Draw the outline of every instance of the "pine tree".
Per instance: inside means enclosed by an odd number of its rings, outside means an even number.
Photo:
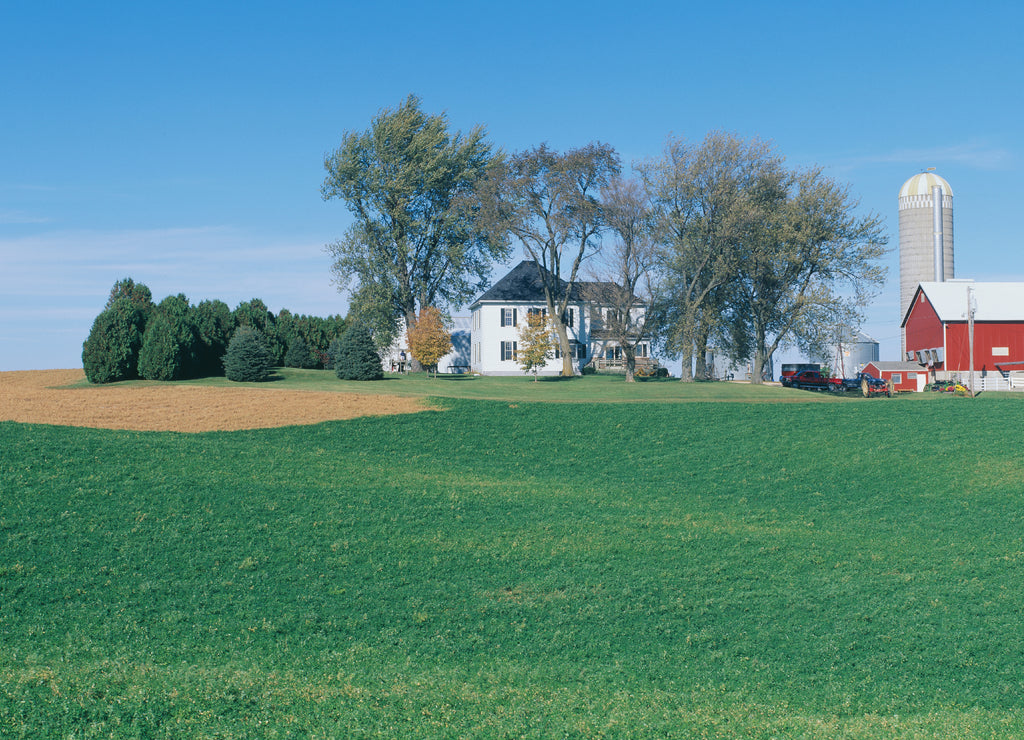
[[[300,336],[295,336],[292,340],[285,355],[284,361],[285,367],[308,369],[314,368],[318,364],[316,358],[314,358],[305,340]]]
[[[268,380],[272,371],[271,356],[258,331],[248,326],[240,326],[229,343],[224,359],[225,374],[228,379],[237,382],[256,382]]]
[[[329,351],[332,363],[338,377],[344,380],[378,380],[383,378],[383,369],[380,357],[377,353],[373,338],[369,331],[361,325],[352,325],[341,338],[332,341]]]

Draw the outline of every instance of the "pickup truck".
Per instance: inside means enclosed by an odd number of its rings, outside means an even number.
[[[841,379],[824,377],[818,370],[804,370],[792,375],[783,375],[780,379],[781,384],[786,387],[811,390],[818,390],[836,392],[843,392],[845,388]]]

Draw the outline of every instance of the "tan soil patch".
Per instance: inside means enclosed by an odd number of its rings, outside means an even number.
[[[402,414],[422,411],[427,408],[419,399],[329,392],[312,392],[244,387],[222,388],[177,385],[143,386],[96,386],[77,388],[60,388],[84,380],[82,370],[0,371],[0,421],[10,421],[126,430],[195,432],[239,430],[309,424],[372,415]]]

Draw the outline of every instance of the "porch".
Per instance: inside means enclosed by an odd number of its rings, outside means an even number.
[[[596,357],[592,359],[591,363],[597,371],[625,372],[626,366],[626,362],[624,358],[616,358]],[[635,357],[635,372],[638,374],[654,374],[660,365],[653,357]]]

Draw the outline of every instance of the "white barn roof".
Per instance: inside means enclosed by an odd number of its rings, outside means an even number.
[[[923,292],[935,310],[940,320],[944,322],[959,321],[967,321],[967,287],[972,288],[976,306],[975,321],[989,322],[1024,321],[1024,282],[976,282],[969,280],[954,280],[943,282],[921,282],[917,289]],[[903,322],[905,324],[911,310],[908,310]]]

